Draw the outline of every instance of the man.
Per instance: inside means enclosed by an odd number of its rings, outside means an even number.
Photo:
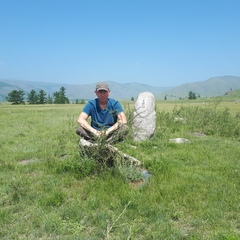
[[[78,118],[78,123],[79,127],[77,128],[76,133],[81,136],[85,139],[92,142],[92,141],[96,140],[105,136],[108,142],[114,142],[119,140],[123,138],[127,133],[127,124],[126,126],[127,121],[126,116],[120,103],[112,98],[109,98],[110,90],[108,84],[104,82],[101,82],[97,84],[95,91],[97,98],[88,102],[83,109]],[[89,125],[88,119],[90,115],[91,119],[91,123]]]

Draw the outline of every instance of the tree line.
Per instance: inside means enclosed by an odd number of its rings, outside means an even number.
[[[198,95],[194,92],[193,91],[189,91],[188,94],[188,95],[187,99],[192,100],[196,100],[197,98],[201,98],[200,97],[199,93]],[[167,95],[165,95],[164,100],[167,100]],[[171,95],[169,96],[173,97],[178,98],[175,96]],[[179,97],[178,96],[179,100],[183,100],[181,99],[183,98]]]
[[[30,104],[69,104],[70,102],[67,96],[66,95],[66,88],[62,87],[61,87],[59,91],[55,91],[52,98],[49,94],[48,97],[46,93],[43,89],[38,92],[34,91],[36,90],[31,90],[27,95],[27,99],[26,101]],[[25,104],[25,92],[21,90],[11,90],[13,91],[9,92],[7,98],[6,96],[7,101],[12,103],[13,104]]]

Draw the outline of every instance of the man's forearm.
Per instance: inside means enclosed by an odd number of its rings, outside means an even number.
[[[120,122],[122,121],[117,121],[115,124],[106,130],[106,135],[107,135],[116,130],[121,126],[124,125]]]
[[[96,135],[98,135],[98,130],[94,129],[86,120],[80,120],[78,123],[80,126],[92,133]]]

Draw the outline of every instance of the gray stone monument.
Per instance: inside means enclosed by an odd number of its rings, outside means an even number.
[[[133,116],[133,128],[134,140],[136,141],[140,141],[150,139],[154,134],[156,127],[156,120],[155,103],[155,99],[153,94],[149,92],[142,92],[144,93],[140,93],[135,103],[135,108]]]

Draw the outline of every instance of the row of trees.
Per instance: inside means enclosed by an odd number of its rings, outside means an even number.
[[[192,91],[189,91],[188,94],[188,99],[190,100],[194,100],[201,97],[199,96],[201,95],[196,96],[198,95]],[[164,98],[164,100],[167,100],[167,94]],[[171,97],[175,97],[176,99],[176,96],[171,95]],[[180,100],[183,98],[179,97],[179,101]]]
[[[27,102],[30,104],[47,104],[45,103],[52,104],[67,104],[69,103],[69,99],[66,96],[66,89],[63,87],[61,87],[60,90],[53,93],[53,97],[52,98],[49,94],[48,97],[46,93],[44,90],[40,90],[38,93],[34,90],[32,90],[28,93],[27,98]],[[14,90],[9,93],[8,94],[7,101],[12,103],[13,104],[24,104],[25,102],[25,92],[21,90]]]

